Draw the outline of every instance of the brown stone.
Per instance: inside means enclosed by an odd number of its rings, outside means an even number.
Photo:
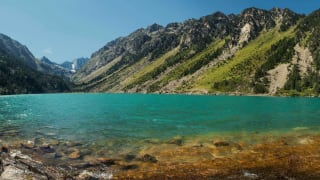
[[[131,170],[138,169],[138,166],[134,164],[130,165],[125,165],[121,167],[121,170],[127,171],[125,170]]]
[[[136,157],[137,156],[129,154],[125,156],[124,159],[126,162],[130,162],[134,160]]]
[[[73,159],[79,159],[81,157],[81,153],[80,150],[77,149],[75,150],[71,153],[69,154],[68,158]]]
[[[115,165],[115,160],[114,159],[106,158],[97,158],[97,161],[103,164],[110,166],[111,165]]]
[[[183,144],[183,139],[180,137],[176,137],[166,142],[169,144],[174,144],[180,146],[184,145]]]
[[[21,143],[21,147],[27,149],[33,149],[34,148],[34,144],[28,143],[24,144],[26,143]]]
[[[214,145],[217,147],[229,146],[229,143],[224,141],[217,141],[219,142],[214,142]]]
[[[7,147],[3,146],[0,148],[0,153],[8,153],[9,151],[9,149]]]
[[[155,163],[159,160],[155,159],[157,158],[153,156],[148,154],[145,154],[145,155],[138,159],[139,160],[145,162],[150,162]]]
[[[45,145],[41,145],[39,148],[42,152],[47,153],[53,153],[55,151],[54,148],[53,149],[50,145],[44,144]]]

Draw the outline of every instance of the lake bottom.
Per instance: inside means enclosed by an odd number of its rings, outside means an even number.
[[[316,179],[320,177],[320,139],[319,128],[297,127],[284,131],[248,132],[240,132],[212,133],[196,136],[176,136],[166,139],[153,139],[123,138],[103,140],[91,142],[72,141],[55,138],[54,135],[41,136],[25,139],[16,135],[16,131],[4,131],[0,137],[0,146],[10,149],[11,154],[19,152],[44,165],[61,171],[69,176],[84,179],[88,177],[94,177],[100,179],[208,179],[281,179],[295,178],[300,179]]]

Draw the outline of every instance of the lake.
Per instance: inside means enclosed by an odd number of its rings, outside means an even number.
[[[76,147],[83,153],[79,159],[83,161],[95,157],[123,158],[129,154],[138,156],[146,152],[157,154],[161,148],[176,150],[172,145],[183,146],[203,145],[208,144],[214,139],[232,142],[246,142],[246,144],[255,144],[273,140],[285,135],[296,137],[300,135],[318,134],[320,125],[320,98],[255,97],[239,96],[214,96],[180,95],[107,94],[106,94],[45,94],[41,95],[24,95],[0,96],[0,143],[4,144],[39,143],[52,143],[56,150],[67,156]],[[55,157],[52,161],[59,161]]]

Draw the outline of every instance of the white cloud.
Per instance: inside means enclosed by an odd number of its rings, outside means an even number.
[[[53,54],[52,48],[47,48],[42,51],[46,54]]]

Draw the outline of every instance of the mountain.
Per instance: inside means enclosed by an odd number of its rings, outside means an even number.
[[[78,58],[72,61],[74,65],[74,70],[77,71],[79,70],[88,62],[89,58],[88,58],[80,57],[82,58]]]
[[[40,61],[34,58],[33,54],[26,48],[28,47],[22,45],[18,42],[5,35],[0,34],[0,94],[10,94],[33,93],[63,92],[70,91],[68,84],[60,77],[44,73],[46,70],[46,66]]]
[[[36,59],[28,49],[27,47],[21,44],[17,41],[10,38],[10,37],[0,33],[0,49],[8,54],[8,55],[17,59],[19,59],[25,63],[28,66],[34,69],[38,69],[39,67],[38,63]]]
[[[298,14],[288,9],[274,8],[270,10],[266,10],[255,8],[247,8],[239,14],[232,14],[228,15],[218,12],[196,19],[190,19],[181,23],[171,23],[164,27],[158,24],[154,24],[137,30],[125,37],[118,38],[108,43],[93,54],[87,64],[72,77],[73,82],[77,84],[76,91],[111,92],[171,93],[211,93],[293,95],[319,95],[320,91],[319,81],[320,53],[319,43],[320,37],[320,10],[314,12],[307,16]]]
[[[86,58],[82,57],[80,58],[75,59],[71,62],[67,61],[61,64],[61,66],[62,66],[67,69],[74,73],[79,70],[88,62],[89,58]]]
[[[53,62],[46,57],[45,56],[40,59],[41,65],[42,68],[45,69],[48,74],[55,75],[59,76],[65,79],[65,80],[69,80],[73,73],[73,72],[59,64]]]
[[[68,61],[66,61],[64,62],[60,65],[64,68],[69,70],[70,72],[73,68],[73,63]]]

